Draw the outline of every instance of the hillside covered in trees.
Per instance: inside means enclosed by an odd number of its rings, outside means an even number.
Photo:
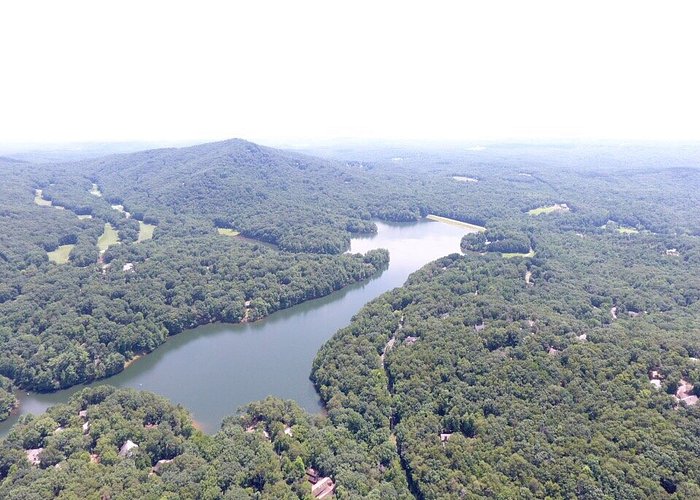
[[[357,440],[376,448],[395,442],[413,493],[419,498],[661,498],[671,493],[682,499],[700,496],[700,451],[697,438],[700,428],[700,272],[700,242],[696,236],[621,231],[617,225],[584,225],[580,214],[565,212],[538,217],[499,236],[493,230],[463,238],[466,254],[445,257],[414,274],[405,285],[367,305],[347,328],[340,331],[318,354],[312,375],[334,424],[350,430]],[[505,259],[497,252],[520,252],[521,248],[500,248],[490,253],[488,245],[522,237],[535,255]],[[640,205],[628,197],[627,202],[640,218],[647,217]],[[679,212],[668,222],[682,226],[688,223]]]
[[[116,167],[104,166],[102,161],[49,165],[4,162],[1,166],[7,180],[0,187],[0,336],[0,373],[24,389],[49,391],[116,374],[135,355],[150,352],[172,335],[204,323],[253,321],[306,300],[319,297],[379,273],[388,263],[388,253],[380,250],[363,255],[342,254],[350,237],[346,230],[334,251],[308,246],[324,241],[313,233],[313,211],[321,203],[307,203],[308,216],[289,213],[312,230],[292,232],[310,243],[306,246],[264,244],[263,240],[282,242],[255,232],[253,240],[236,236],[236,232],[216,231],[232,227],[231,206],[249,205],[274,217],[273,205],[287,198],[286,187],[268,185],[265,193],[276,201],[256,205],[253,199],[238,198],[234,189],[224,190],[218,201],[214,187],[199,179],[211,171],[229,175],[251,171],[248,177],[264,176],[266,169],[287,176],[282,165],[268,165],[263,157],[243,156],[250,144],[237,141],[221,146],[120,156]],[[161,154],[177,164],[184,162],[195,181],[179,170],[179,178],[203,199],[194,200],[180,192],[182,184],[167,176],[172,163],[161,173],[152,167],[145,183],[140,173],[123,180],[130,171],[119,167],[125,163],[139,165],[139,158]],[[309,171],[289,195],[290,202],[303,205],[305,193],[323,184],[323,172]],[[213,149],[232,161],[228,164],[203,167],[208,158],[201,150]],[[163,185],[173,189],[178,202],[157,192]],[[273,154],[279,164],[286,156],[279,152]],[[352,228],[368,230],[356,221]],[[242,174],[238,180],[244,187],[247,179]],[[324,216],[335,213],[324,208]],[[133,203],[124,193],[133,194]],[[285,228],[284,220],[275,227]],[[209,206],[203,200],[216,201]]]
[[[333,428],[325,418],[309,416],[293,402],[270,398],[247,406],[239,415],[226,418],[217,434],[207,435],[198,430],[187,411],[154,394],[101,386],[80,391],[66,404],[56,406],[40,417],[26,416],[0,445],[0,497],[8,499],[65,497],[70,498],[245,498],[280,499],[312,498],[312,481],[333,474],[337,496],[353,496],[374,486],[384,498],[407,497],[405,481],[397,459],[384,474],[385,482],[377,481],[382,474],[375,465],[364,462],[365,447],[353,439],[349,432]]]
[[[382,250],[363,255],[344,254],[351,236],[374,231],[373,219],[410,221],[432,214],[485,226],[488,230],[463,238],[462,251],[427,265],[402,286],[368,304],[323,347],[310,369],[328,416],[310,416],[291,403],[271,399],[249,405],[211,437],[198,433],[184,411],[151,394],[102,388],[90,389],[39,417],[23,417],[0,447],[0,497],[25,498],[35,489],[47,496],[166,496],[181,492],[193,498],[304,498],[310,494],[307,468],[333,480],[336,498],[651,498],[700,496],[700,404],[700,221],[700,173],[695,152],[626,155],[617,150],[496,148],[490,154],[382,151],[326,160],[264,148],[239,140],[189,148],[160,150],[40,167],[8,161],[0,164],[8,179],[0,188],[4,202],[0,219],[0,376],[0,410],[12,407],[10,384],[47,391],[115,373],[136,353],[151,351],[172,334],[207,321],[250,321],[379,273],[390,257]],[[107,223],[117,231],[120,243],[98,251]],[[72,245],[65,265],[50,261],[47,252]],[[155,226],[152,239],[139,238],[144,224]],[[128,440],[139,446],[118,455]]]

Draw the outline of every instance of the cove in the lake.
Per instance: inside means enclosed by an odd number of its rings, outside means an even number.
[[[174,336],[152,353],[138,360],[120,374],[95,383],[153,391],[187,407],[206,432],[216,432],[224,416],[235,413],[238,407],[270,395],[295,400],[309,411],[316,412],[321,408],[318,396],[309,378],[313,360],[320,347],[339,329],[346,326],[363,305],[385,292],[403,284],[410,274],[429,262],[443,256],[460,251],[460,239],[470,230],[445,223],[424,220],[416,223],[392,224],[377,222],[378,234],[351,240],[351,252],[364,253],[373,248],[387,248],[390,253],[390,266],[378,277],[348,287],[323,298],[313,300],[273,314],[259,322],[244,324],[216,324],[199,327]],[[48,394],[19,393],[20,410],[0,425],[0,436],[6,434],[19,415],[25,413],[41,413],[49,406],[66,401],[84,385]]]

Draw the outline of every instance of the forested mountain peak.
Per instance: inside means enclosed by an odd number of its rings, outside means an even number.
[[[83,167],[95,172],[119,170],[124,174],[143,173],[147,168],[156,169],[150,174],[157,174],[159,168],[177,168],[182,173],[195,174],[199,169],[207,166],[221,168],[246,167],[252,169],[276,168],[280,169],[291,165],[300,166],[304,163],[328,167],[336,162],[312,157],[293,152],[289,152],[259,145],[242,139],[235,138],[221,141],[177,148],[173,147],[147,150],[134,153],[119,154],[82,162]],[[214,161],[223,162],[212,165]]]

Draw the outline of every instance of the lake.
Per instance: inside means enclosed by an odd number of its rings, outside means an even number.
[[[205,432],[216,432],[224,416],[232,414],[242,405],[271,395],[294,400],[311,412],[320,412],[321,404],[309,377],[313,360],[320,347],[339,329],[349,324],[352,317],[364,304],[389,290],[402,285],[410,274],[429,262],[443,256],[460,251],[460,239],[469,229],[439,222],[425,220],[414,223],[392,224],[377,222],[377,235],[352,239],[350,251],[364,253],[370,249],[385,248],[390,251],[390,264],[384,272],[370,280],[347,287],[326,297],[310,301],[273,314],[257,322],[244,324],[216,324],[199,327],[174,336],[152,353],[136,361],[120,374],[94,383],[153,391],[187,407]],[[42,413],[50,405],[66,401],[85,386],[79,386],[49,394],[19,393],[20,410],[0,425],[0,436],[5,435],[21,413]]]

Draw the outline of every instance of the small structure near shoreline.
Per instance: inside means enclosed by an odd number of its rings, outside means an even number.
[[[313,468],[309,467],[306,472],[306,479],[312,484],[312,495],[317,499],[321,500],[332,496],[335,490],[335,482],[329,477],[320,477],[317,471]]]
[[[652,370],[649,374],[649,380],[652,385],[658,390],[660,390],[662,385],[662,380],[663,376],[661,374],[658,370]]]
[[[37,448],[25,450],[26,455],[27,459],[31,465],[36,466],[40,465],[41,461],[39,457],[40,453],[45,449],[43,448]]]
[[[132,455],[134,449],[138,448],[138,445],[129,439],[124,443],[120,449],[119,454],[119,456],[124,457],[128,457]]]
[[[678,401],[690,406],[697,404],[699,399],[693,392],[694,388],[694,385],[687,381],[683,379],[679,380],[679,385],[675,397]]]
[[[158,474],[160,473],[163,466],[172,462],[174,460],[170,459],[162,459],[157,462],[155,466],[152,467],[152,472]]]
[[[330,477],[325,477],[318,481],[316,484],[312,486],[312,494],[316,499],[320,500],[331,497],[333,495],[335,488],[335,484]]]
[[[264,428],[260,427],[260,422],[254,422],[253,424],[245,428],[245,432],[248,433],[255,433],[259,428],[262,429],[262,433],[265,438],[269,441],[271,440],[270,437],[269,433]]]

